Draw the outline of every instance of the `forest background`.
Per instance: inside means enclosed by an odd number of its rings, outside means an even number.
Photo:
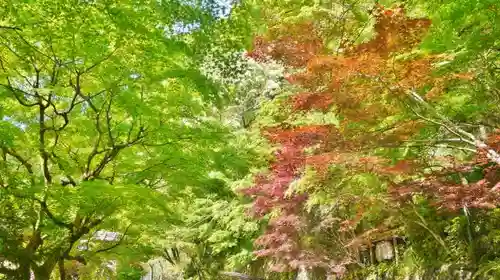
[[[496,0],[412,0],[403,2],[352,0],[145,1],[39,0],[35,1],[5,1],[0,6],[0,279],[201,279],[366,279],[372,275],[399,280],[414,274],[429,279],[498,279],[500,275],[500,84],[500,11]]]

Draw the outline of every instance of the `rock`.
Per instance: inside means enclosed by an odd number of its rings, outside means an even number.
[[[376,244],[375,253],[376,258],[378,262],[384,261],[385,260],[389,260],[393,258],[394,258],[394,252],[392,244],[388,241],[383,241]]]

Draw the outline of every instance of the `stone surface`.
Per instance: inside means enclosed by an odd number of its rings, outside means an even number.
[[[378,262],[380,262],[386,260],[390,260],[395,257],[394,256],[394,250],[392,245],[391,242],[387,241],[381,241],[376,244],[375,251],[375,255]]]

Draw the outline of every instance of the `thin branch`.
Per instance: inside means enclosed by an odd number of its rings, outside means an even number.
[[[110,145],[114,146],[115,144],[115,140],[112,135],[111,120],[112,119],[111,114],[112,101],[112,97],[111,97],[108,104],[105,114],[106,119],[107,129],[108,140],[110,144]]]
[[[424,116],[419,113],[409,105],[406,104],[407,108],[409,108],[415,115],[424,120],[430,123],[432,123],[445,128],[445,129],[459,138],[464,142],[473,146],[475,146],[475,143],[466,139],[463,138],[463,135],[462,135],[447,125],[441,122],[428,118]]]
[[[22,94],[29,95],[29,94],[24,91],[20,89],[16,88],[13,87],[11,82],[9,78],[7,76],[7,85],[3,84],[0,84],[0,86],[2,86],[10,90],[13,94],[17,101],[22,105],[26,107],[31,107],[35,106],[39,104],[38,102],[34,103],[30,103],[26,101],[20,96],[15,92],[21,92]],[[0,67],[6,72],[7,72],[2,59],[0,59]]]
[[[54,151],[52,151],[51,156],[53,156],[49,159],[51,159],[53,163],[57,164],[59,169],[63,171],[66,171],[63,165],[60,160],[60,158],[56,155]],[[66,180],[62,180],[61,184],[64,186],[68,185],[77,186],[77,184],[75,180],[73,179],[71,175],[67,174],[66,173],[67,182]]]
[[[86,179],[87,180],[91,178],[96,178],[94,177],[100,176],[99,175],[109,162],[110,162],[118,155],[122,148],[115,146],[114,146],[107,152],[106,153],[95,169],[89,175]]]
[[[11,91],[18,102],[22,105],[26,107],[33,107],[39,104],[38,103],[38,102],[33,103],[29,103],[17,94],[16,95],[16,91],[24,94],[28,94],[27,93],[17,88],[15,88],[9,85],[1,84],[0,85],[6,88]]]
[[[15,151],[15,150],[7,148],[8,147],[2,147],[2,149],[4,153],[12,156],[18,160],[26,169],[31,176],[35,175],[34,174],[33,169],[31,163],[30,163]]]
[[[38,48],[34,46],[28,41],[24,38],[18,30],[15,30],[15,32],[22,41],[31,48],[37,52],[45,57],[50,59],[51,61],[52,59],[53,58],[48,55],[39,50]],[[34,64],[34,61],[33,62]]]
[[[22,29],[18,27],[14,26],[6,26],[0,25],[0,29],[15,30],[23,31],[22,30]]]
[[[66,128],[69,123],[69,115],[78,103],[76,102],[78,95],[79,97],[78,92],[75,92],[71,100],[71,102],[69,106],[65,111],[59,112],[56,107],[56,106],[50,99],[48,100],[47,101],[48,106],[52,107],[53,110],[56,116],[59,116],[63,118],[64,122],[62,126],[56,128],[54,124],[52,127],[46,127],[47,130],[52,130],[57,133],[57,132],[61,131]]]
[[[68,229],[72,230],[73,227],[72,224],[68,223],[66,223],[55,217],[52,213],[48,208],[48,206],[46,202],[36,198],[34,198],[40,205],[42,210],[47,216],[50,220],[52,220],[55,224]]]
[[[412,204],[413,210],[414,212],[418,217],[421,221],[422,222],[416,221],[414,222],[416,223],[424,228],[429,231],[429,232],[444,249],[445,251],[448,255],[450,254],[449,250],[444,241],[438,234],[433,231],[428,227],[424,217],[419,214],[414,204]]]
[[[87,102],[95,97],[96,97],[106,92],[108,90],[104,89],[106,90],[102,90],[93,94],[89,94],[88,96],[82,95],[84,94],[79,94],[79,96],[81,96],[83,100],[78,101],[74,104],[76,105],[83,104],[81,103]],[[89,105],[90,107],[90,104]]]
[[[488,159],[495,163],[500,165],[500,154],[494,149],[490,147],[483,141],[479,138],[472,134],[464,130],[457,125],[452,122],[439,113],[436,109],[429,104],[413,90],[409,91],[403,89],[407,96],[408,96],[417,103],[422,105],[436,115],[436,116],[444,122],[437,121],[430,118],[426,117],[419,113],[404,101],[403,102],[412,112],[420,118],[430,123],[432,123],[444,128],[461,139],[463,142],[473,146],[478,150],[482,150],[486,152]],[[393,89],[387,86],[387,84],[379,77],[375,77],[367,75],[359,75],[361,76],[371,78],[375,78],[375,80],[380,82],[387,90],[393,91]],[[464,137],[469,138],[464,140]],[[401,89],[403,87],[397,86]]]
[[[171,169],[175,168],[175,165],[166,165],[169,160],[169,158],[158,163],[150,165],[144,169],[140,171],[135,172],[134,174],[138,176],[151,170],[157,167],[162,167],[162,169],[166,169],[167,168]],[[135,183],[140,183],[145,179],[147,179],[148,178],[144,178]]]
[[[403,142],[417,142],[434,143],[446,142],[455,143],[459,142],[458,143],[462,142],[462,139],[458,138],[450,138],[448,139],[435,139],[417,140],[406,140]]]
[[[142,126],[137,133],[134,139],[121,144],[116,144],[114,139],[111,140],[113,145],[106,153],[95,169],[91,173],[87,175],[86,180],[93,178],[98,177],[100,173],[104,170],[108,163],[115,159],[119,152],[125,148],[129,147],[138,143],[145,137],[145,130]],[[108,127],[108,133],[110,134],[111,127]]]
[[[32,61],[30,60],[28,60],[25,58],[29,56],[23,56],[19,54],[8,44],[5,42],[9,42],[11,41],[10,39],[3,36],[0,36],[3,40],[1,40],[3,46],[4,46],[13,54],[21,60],[27,62],[25,61],[32,63]]]
[[[103,135],[103,133],[100,122],[100,116],[104,107],[103,105],[100,110],[98,110],[93,106],[91,107],[95,109],[96,114],[95,119],[95,126],[98,133],[98,136],[94,144],[93,149],[89,155],[87,159],[87,163],[85,169],[84,175],[84,179],[86,178],[90,178],[90,171],[93,159],[99,154],[103,153],[107,150],[103,150],[99,151],[99,147],[101,143]]]
[[[82,101],[75,103],[75,105],[82,104],[80,103],[86,102],[92,110],[96,113],[97,113],[101,110],[98,110],[96,106],[93,104],[92,99],[97,96],[107,91],[106,89],[100,91],[93,95],[89,95],[87,96],[82,93],[80,82],[81,84],[80,78],[82,74],[83,73],[77,72],[76,73],[76,84],[74,84],[70,76],[69,83],[74,89],[75,91],[75,94],[81,97]]]
[[[47,107],[43,104],[41,100],[39,102],[39,151],[42,162],[43,175],[47,184],[50,184],[52,181],[52,177],[50,173],[49,166],[49,155],[46,149],[45,134],[46,130],[45,121],[45,111]]]
[[[477,138],[472,134],[462,129],[458,126],[454,124],[449,120],[442,115],[437,112],[435,108],[434,108],[414,92],[416,91],[413,90],[409,92],[409,96],[419,103],[424,105],[425,107],[431,111],[443,121],[444,121],[454,126],[455,130],[454,134],[462,134],[462,135],[467,137],[473,141]],[[448,131],[450,128],[444,124],[442,122],[441,125],[445,127]],[[421,115],[418,117],[422,117]],[[427,119],[431,121],[433,120]]]
[[[410,107],[411,110],[419,117],[427,121],[438,125],[444,128],[461,139],[462,141],[475,147],[479,150],[485,150],[489,159],[497,164],[500,164],[500,154],[490,147],[483,141],[476,137],[470,133],[462,129],[455,125],[454,129],[447,125],[443,123],[425,117],[420,114]],[[467,140],[463,138],[465,136],[472,140]],[[444,117],[441,119],[446,120]],[[475,152],[478,150],[474,150]]]
[[[477,152],[475,149],[465,147],[453,146],[454,145],[438,144],[433,145],[431,144],[422,144],[420,145],[415,144],[411,145],[405,145],[405,147],[433,147],[444,148],[455,149],[470,152],[474,153]]]
[[[97,62],[85,69],[80,73],[83,74],[87,73],[89,72],[96,67],[102,63],[110,58],[118,49],[117,47],[116,49],[115,49],[107,55],[101,59],[97,61]]]

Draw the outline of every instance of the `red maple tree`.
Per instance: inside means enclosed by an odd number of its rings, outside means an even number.
[[[323,125],[263,129],[262,134],[280,147],[272,164],[270,174],[257,176],[253,187],[244,190],[245,194],[254,197],[253,213],[260,217],[274,211],[279,213],[271,217],[267,231],[255,243],[262,249],[255,252],[259,256],[273,258],[276,270],[296,269],[301,263],[311,267],[321,267],[339,272],[343,263],[329,258],[323,253],[304,245],[300,235],[310,222],[305,218],[303,206],[308,194],[288,193],[290,185],[298,179],[306,166],[313,166],[321,176],[328,173],[328,167],[332,164],[343,166],[351,172],[371,172],[385,178],[395,175],[413,174],[422,167],[420,162],[407,159],[392,163],[387,159],[372,152],[377,148],[399,147],[414,136],[425,124],[421,119],[405,119],[384,127],[379,125],[394,116],[403,115],[406,109],[403,100],[410,91],[426,86],[431,88],[424,98],[436,98],[448,80],[470,78],[467,74],[432,77],[432,64],[438,57],[430,56],[399,60],[394,55],[406,52],[418,45],[432,22],[427,19],[412,19],[407,17],[403,8],[387,9],[377,4],[373,12],[376,20],[374,27],[376,36],[368,42],[358,45],[342,42],[342,52],[334,55],[328,53],[323,46],[322,39],[315,30],[313,22],[272,28],[267,37],[257,37],[249,56],[258,61],[279,60],[291,70],[287,78],[288,82],[305,90],[291,97],[289,103],[294,112],[315,110],[326,111],[333,109],[342,117],[339,127]],[[461,168],[470,168],[482,164],[485,179],[472,183],[467,186],[451,182],[444,174],[433,173],[420,181],[404,181],[391,188],[391,194],[400,201],[417,192],[424,192],[440,206],[453,209],[466,205],[473,207],[493,207],[500,204],[499,196],[490,190],[500,189],[498,181],[498,166],[491,167],[483,151],[479,151],[477,161]],[[343,228],[354,228],[361,218],[365,208],[360,207],[353,219],[342,221]],[[305,154],[304,149],[317,145],[313,154]],[[488,145],[499,150],[497,137]],[[457,166],[449,172],[458,172]],[[370,201],[357,201],[360,205]]]
[[[245,195],[254,196],[253,214],[260,217],[273,211],[278,211],[279,215],[270,219],[269,226],[265,234],[256,240],[256,244],[263,248],[255,253],[261,257],[273,257],[275,261],[272,270],[283,271],[290,267],[297,268],[301,261],[311,261],[310,254],[306,254],[300,244],[300,233],[304,223],[301,215],[302,205],[308,196],[304,194],[287,194],[290,184],[299,177],[306,159],[303,149],[308,146],[322,141],[328,133],[329,128],[320,126],[308,126],[295,129],[286,130],[268,129],[263,133],[272,143],[281,144],[281,148],[276,152],[275,160],[271,165],[271,174],[256,176],[254,186],[244,190]]]

